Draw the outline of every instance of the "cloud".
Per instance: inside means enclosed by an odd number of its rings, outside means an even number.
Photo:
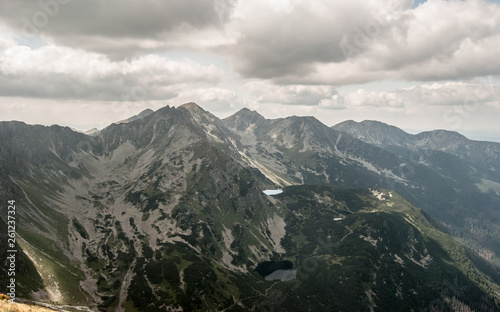
[[[500,87],[500,83],[496,80],[490,77],[489,79],[477,79],[466,82],[453,82],[425,84],[406,89],[401,89],[395,92],[398,96],[406,100],[407,104],[414,105],[451,106],[464,106],[480,104],[495,105],[499,103]]]
[[[232,24],[241,33],[235,44],[226,48],[236,70],[246,77],[268,79],[279,84],[344,84],[361,83],[384,79],[401,79],[427,81],[447,79],[466,79],[500,73],[500,63],[495,60],[500,51],[500,5],[479,0],[453,1],[430,0],[413,9],[410,1],[395,1],[391,3],[379,1],[333,1],[320,0],[312,2],[291,1],[287,10],[260,10],[256,8],[241,19],[240,23]]]
[[[257,7],[261,3],[257,2],[253,10],[248,10],[241,20],[235,22],[235,26],[241,35],[236,43],[230,50],[235,68],[246,77],[275,78],[289,75],[296,76],[313,72],[318,65],[331,62],[342,62],[345,58],[344,54],[338,43],[349,29],[358,25],[362,25],[363,21],[370,18],[373,5],[368,1],[335,1],[319,0],[314,2],[306,1],[294,1],[288,4],[287,8],[280,7],[274,10]]]
[[[500,82],[492,77],[484,79],[476,79],[465,81],[459,81],[437,82],[417,85],[405,88],[401,88],[391,91],[367,91],[361,88],[356,91],[342,95],[338,93],[334,87],[323,85],[277,85],[264,81],[256,81],[250,82],[241,87],[239,94],[250,99],[250,106],[257,108],[273,105],[279,105],[279,109],[289,111],[291,106],[297,106],[306,111],[306,107],[331,110],[343,110],[356,109],[360,111],[368,109],[375,109],[383,111],[400,112],[407,114],[413,112],[418,108],[427,107],[456,107],[453,109],[471,109],[473,106],[475,111],[478,106],[500,107]],[[242,103],[241,98],[237,103]]]
[[[120,0],[43,0],[37,1],[22,0],[18,1],[0,1],[0,19],[24,37],[29,38],[43,35],[51,39],[54,43],[74,47],[84,48],[96,52],[102,52],[115,57],[133,56],[142,51],[150,52],[159,50],[175,45],[177,41],[187,37],[192,41],[201,40],[200,33],[209,34],[213,41],[229,18],[235,4],[235,0],[172,0],[168,1],[154,0],[129,1],[125,3]]]
[[[374,92],[376,91],[367,92],[361,89],[356,92],[350,93],[344,96],[339,95],[335,95],[328,99],[323,100],[318,104],[321,108],[338,110],[354,108],[355,107],[366,107],[381,108],[393,111],[394,110],[405,108],[405,98],[400,95],[399,92]]]
[[[16,43],[14,39],[14,34],[11,29],[7,27],[0,22],[0,53],[11,47],[16,45]]]
[[[406,114],[413,112],[418,108],[440,107],[444,108],[451,107],[455,109],[472,109],[477,110],[478,106],[500,107],[500,82],[490,76],[488,79],[475,79],[467,81],[461,81],[437,82],[398,89],[391,91],[367,91],[362,89],[342,95],[330,86],[291,85],[281,86],[262,81],[248,83],[240,89],[251,95],[254,107],[266,107],[262,104],[279,104],[282,110],[288,106],[297,106],[331,110],[347,110],[354,109],[359,110],[374,109],[394,112],[398,111]]]
[[[62,99],[98,100],[113,101],[117,100],[130,101],[163,100],[175,97],[187,84],[191,84],[190,88],[207,84],[212,85],[218,83],[223,75],[223,71],[212,65],[202,65],[192,60],[188,59],[177,61],[171,60],[155,55],[145,55],[131,60],[113,61],[100,54],[87,52],[83,50],[56,46],[45,46],[35,50],[23,46],[11,45],[0,52],[0,96],[11,96]]]
[[[297,85],[289,85],[283,86],[275,85],[262,81],[246,83],[241,89],[256,98],[257,101],[261,103],[274,103],[286,105],[293,105],[314,106],[319,104],[324,99],[326,99],[337,93],[333,87],[329,86],[319,86]]]
[[[391,110],[410,111],[414,108],[435,106],[464,108],[476,110],[480,105],[484,106],[486,105],[494,107],[499,106],[500,84],[497,80],[491,79],[477,79],[466,82],[453,82],[437,83],[417,85],[409,88],[402,88],[389,92],[378,92],[372,91],[368,92],[362,89],[343,95],[334,95],[330,98],[321,101],[319,106],[323,108],[337,109],[363,107],[371,107],[380,109]]]
[[[458,80],[500,74],[500,63],[495,60],[500,53],[500,5],[482,0],[451,1],[431,0],[414,7],[412,0],[363,0],[341,1],[319,0],[279,0],[270,2],[261,0],[177,0],[168,1],[151,0],[123,2],[119,0],[39,0],[0,1],[0,18],[12,31],[17,32],[19,42],[27,41],[25,37],[36,36],[25,43],[42,39],[50,44],[100,53],[113,60],[133,59],[144,55],[176,50],[209,52],[229,58],[234,70],[246,78],[266,79],[276,84],[301,84],[336,85],[355,84],[384,79],[400,79],[426,81],[449,79]]]
[[[200,105],[205,109],[215,114],[221,115],[227,114],[227,112],[241,106],[241,98],[233,91],[225,88],[213,87],[207,88],[196,88],[198,89],[187,88],[178,94],[178,96],[168,101],[169,104],[175,106],[188,102],[195,102]]]

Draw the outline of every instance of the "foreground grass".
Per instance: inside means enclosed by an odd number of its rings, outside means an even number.
[[[0,312],[53,312],[56,310],[52,310],[47,308],[36,306],[18,303],[10,303],[4,300],[0,301]]]

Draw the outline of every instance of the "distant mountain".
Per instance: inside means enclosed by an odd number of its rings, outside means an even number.
[[[500,233],[495,224],[500,221],[500,214],[498,210],[500,203],[500,143],[473,141],[456,132],[443,130],[423,132],[415,135],[409,134],[395,127],[376,121],[365,121],[358,123],[351,121],[346,121],[331,128],[354,136],[366,142],[385,149],[401,159],[405,160],[416,177],[416,168],[423,164],[442,177],[455,191],[457,195],[442,195],[449,201],[456,197],[458,200],[449,208],[444,210],[440,215],[433,214],[438,220],[450,226],[451,232],[468,246],[478,251],[485,256],[488,260],[500,265],[500,259],[496,256],[491,257],[492,254],[498,255],[500,251],[499,241]],[[458,228],[452,224],[460,224]]]
[[[347,133],[365,142],[388,149],[392,147],[403,147],[412,150],[426,149],[440,151],[456,156],[463,160],[496,176],[496,180],[500,183],[500,143],[475,141],[467,139],[466,137],[454,131],[438,130],[423,132],[415,135],[409,134],[398,128],[376,121],[363,121],[358,123],[353,121],[346,121],[333,126],[332,129]]]
[[[367,143],[379,146],[390,146],[390,145],[406,147],[414,147],[413,136],[396,127],[380,122],[367,120],[358,123],[352,120],[348,120],[333,126],[332,129],[350,134],[355,137]]]
[[[97,135],[99,132],[100,131],[96,128],[92,128],[92,129],[85,131],[84,134],[89,135]]]
[[[142,119],[154,113],[154,111],[150,109],[146,109],[137,115],[135,115],[124,120],[123,120],[116,122],[118,124],[123,123],[127,123],[138,120]]]
[[[154,111],[150,109],[146,109],[137,115],[135,115],[124,120],[121,120],[114,123],[119,124],[130,123],[130,122],[142,119],[154,113]],[[87,135],[94,136],[98,135],[100,132],[100,130],[96,128],[92,128],[92,129],[82,132]]]
[[[399,165],[398,159],[388,152],[329,128],[313,117],[293,117],[271,120],[265,119],[258,114],[244,109],[223,120],[224,124],[238,136],[243,148],[241,152],[250,165],[257,167],[271,180],[278,185],[305,184],[332,184],[339,187],[365,187],[382,183],[385,178],[396,179],[404,179],[396,175],[396,170]],[[363,176],[363,181],[358,179]]]
[[[464,233],[472,217],[482,220],[485,227],[494,226],[495,214],[487,209],[497,199],[485,195],[467,178],[475,172],[470,168],[455,182],[449,171],[466,169],[468,160],[443,152],[433,158],[428,153],[414,164],[411,172],[402,170],[408,163],[403,156],[387,147],[366,143],[349,134],[329,128],[312,117],[293,117],[269,120],[246,108],[222,121],[192,102],[175,108],[168,106],[126,123],[116,123],[91,136],[57,126],[33,126],[18,122],[0,122],[0,203],[15,199],[17,207],[18,296],[47,302],[86,306],[98,311],[499,311],[500,288],[490,267],[477,267],[468,259],[467,251],[446,232]],[[283,187],[281,195],[267,196],[263,190]],[[4,264],[0,272],[1,283],[6,284],[7,275]],[[453,210],[449,206],[461,201],[465,207]],[[479,237],[466,236],[479,245],[484,242]],[[1,233],[0,248],[5,245],[5,233]],[[1,248],[0,258],[6,261],[5,248]],[[475,222],[475,234],[484,229]],[[416,207],[421,203],[429,215]],[[0,223],[5,225],[5,214],[1,214]]]
[[[354,137],[351,133],[340,132],[324,125],[313,117],[290,117],[281,119],[267,120],[243,110],[223,120],[226,126],[239,136],[239,140],[243,146],[240,152],[250,165],[257,168],[277,185],[307,184],[330,185],[340,188],[367,187],[382,187],[391,188],[421,207],[441,222],[446,222],[454,234],[461,236],[465,230],[463,220],[469,218],[491,220],[500,217],[495,208],[500,202],[489,193],[480,190],[478,184],[484,189],[491,188],[495,185],[483,179],[488,177],[477,176],[467,160],[439,150],[419,149],[416,144],[422,144],[424,136],[415,138],[394,127],[375,122],[366,123],[352,134],[363,136],[367,142]],[[487,236],[472,238],[476,240],[487,240],[486,245],[500,252],[499,245],[494,242],[498,231],[493,230]],[[472,211],[468,204],[474,205],[477,209]]]
[[[244,108],[239,111],[233,115],[225,119],[224,122],[226,126],[232,129],[236,129],[238,133],[239,132],[243,132],[260,121],[262,121],[266,119],[261,115],[255,111],[252,111],[247,108]]]

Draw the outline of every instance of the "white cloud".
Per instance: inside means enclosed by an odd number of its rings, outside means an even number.
[[[189,102],[195,102],[202,106],[205,109],[215,114],[222,115],[239,107],[241,107],[241,98],[233,91],[228,89],[215,87],[191,89],[187,85],[184,90],[178,94],[178,96],[168,101],[170,105],[175,106]]]
[[[109,125],[114,122],[128,118],[147,108],[152,108],[151,103],[127,102],[73,101],[61,100],[11,97],[0,97],[0,115],[2,120],[17,120],[32,124],[50,125],[55,124],[67,126],[80,130],[88,130],[95,127],[100,129]]]
[[[11,47],[16,45],[16,43],[14,39],[14,34],[11,30],[11,29],[7,27],[1,22],[0,23],[0,53],[5,50]]]
[[[343,96],[335,95],[331,98],[322,102],[320,106],[327,108],[333,107],[334,108],[344,107],[348,108],[357,107],[376,107],[390,109],[408,109],[412,107],[441,106],[461,106],[483,105],[496,106],[500,102],[499,98],[500,92],[500,82],[490,77],[489,79],[477,79],[465,82],[438,82],[413,86],[408,88],[402,88],[388,92],[380,92],[372,91],[368,92],[362,89],[347,94]]]
[[[350,108],[357,106],[379,107],[383,107],[387,109],[404,108],[404,99],[395,93],[385,92],[380,92],[380,93],[372,91],[371,92],[367,92],[361,89],[356,92],[351,93],[344,96],[340,96],[338,95],[334,96],[330,99],[326,100],[321,103],[321,106],[325,108],[337,109]]]
[[[194,85],[213,84],[219,83],[224,72],[213,65],[202,65],[190,59],[174,61],[155,55],[145,55],[131,60],[113,61],[100,54],[77,49],[50,45],[34,50],[24,46],[13,45],[11,41],[9,46],[0,52],[0,96],[19,96],[45,98],[100,100],[116,100],[137,101],[170,99],[179,92],[183,84],[189,83]]]
[[[263,81],[256,81],[254,82],[250,82],[244,85],[241,89],[246,92],[255,97],[258,102],[263,103],[275,103],[287,105],[295,105],[314,106],[319,104],[323,100],[337,93],[334,87],[322,85],[317,86],[303,85],[286,85],[284,86],[276,85]]]

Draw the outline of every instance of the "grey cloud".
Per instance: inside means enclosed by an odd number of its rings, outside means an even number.
[[[256,97],[258,102],[263,103],[277,103],[285,105],[295,105],[314,106],[319,105],[322,100],[330,98],[338,93],[332,86],[319,86],[297,85],[289,85],[281,86],[261,81],[259,82],[251,82],[242,87],[242,89]]]
[[[495,62],[491,62],[491,57],[498,52],[498,41],[500,33],[500,7],[496,4],[491,4],[481,1],[459,1],[455,2],[427,2],[416,10],[407,10],[397,15],[389,22],[364,55],[366,61],[370,60],[370,67],[364,66],[367,70],[371,69],[383,71],[394,77],[421,80],[463,79],[492,74],[499,72],[500,68]]]
[[[45,35],[51,38],[57,43],[75,47],[93,48],[95,51],[119,54],[116,49],[123,49],[148,50],[135,41],[151,40],[157,42],[175,40],[180,32],[187,37],[191,32],[195,32],[205,29],[219,29],[228,20],[230,12],[235,4],[235,0],[171,0],[167,1],[155,0],[128,1],[114,0],[42,0],[38,1],[24,0],[0,1],[0,19],[26,37]],[[132,42],[121,47],[115,40],[128,40]],[[149,48],[153,50],[153,45],[149,42]]]
[[[274,2],[255,1],[239,3],[235,0],[154,0],[132,1],[112,0],[10,0],[0,2],[0,20],[21,33],[27,20],[31,23],[42,23],[44,13],[48,21],[37,29],[57,44],[100,52],[113,59],[131,59],[139,55],[172,49],[185,50],[203,50],[225,55],[230,59],[234,69],[245,78],[264,78],[276,84],[317,84],[321,85],[361,83],[384,79],[401,79],[427,81],[447,79],[457,80],[500,73],[500,64],[497,60],[500,50],[500,5],[483,1],[429,1],[411,10],[411,0],[371,1],[358,0],[346,1],[316,0],[312,1],[290,1],[290,7],[283,6],[273,7]],[[235,17],[230,14],[236,5],[235,11],[241,13]],[[239,12],[239,6],[246,8]]]
[[[373,18],[368,7],[345,2],[317,1],[316,3],[324,6],[326,11],[321,13],[307,2],[300,2],[296,4],[291,12],[271,14],[259,18],[255,21],[248,20],[240,29],[242,35],[237,44],[229,49],[236,68],[239,72],[248,77],[275,78],[286,76],[299,76],[313,72],[323,63],[344,61],[346,57],[340,45],[342,38],[350,33],[353,27],[364,25],[364,21]]]
[[[139,101],[162,100],[171,98],[176,96],[177,92],[175,85],[152,89],[143,85],[136,79],[132,77],[113,77],[111,76],[93,79],[92,82],[67,74],[39,74],[21,75],[0,75],[0,93],[2,97],[10,97],[45,98],[67,100],[76,99],[83,100],[122,101]]]
[[[339,84],[362,83],[380,79],[402,79],[428,81],[447,79],[466,79],[500,73],[500,64],[495,59],[500,52],[500,5],[484,1],[430,1],[413,10],[406,5],[387,7],[380,3],[351,1],[347,2],[315,1],[324,4],[325,12],[311,9],[313,4],[299,2],[289,13],[279,12],[258,19],[258,25],[251,24],[240,26],[241,36],[236,44],[227,50],[232,58],[235,68],[246,77],[263,78],[281,84]]]

